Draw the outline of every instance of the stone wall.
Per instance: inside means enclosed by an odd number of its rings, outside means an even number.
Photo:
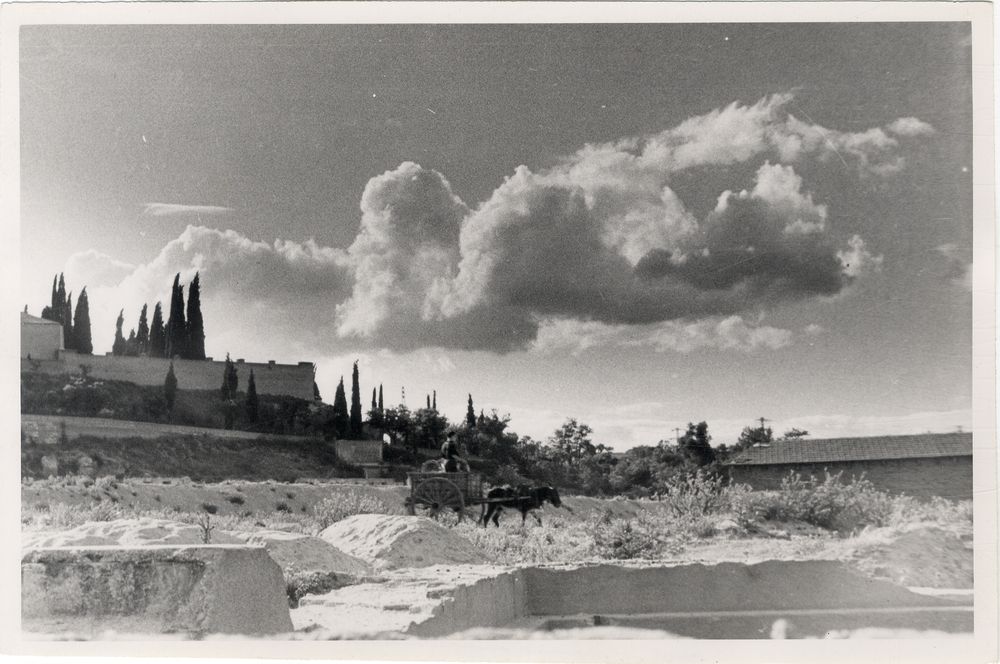
[[[305,441],[317,439],[309,436],[282,435],[158,423],[83,417],[21,414],[21,429],[24,436],[41,444],[58,445],[64,435],[68,440],[83,435],[105,438],[157,438],[170,435],[179,436],[192,435],[209,436],[217,438],[249,440],[262,439],[275,439]]]
[[[382,450],[383,444],[381,440],[337,440],[335,443],[335,449],[339,458],[348,463],[357,465],[366,464],[380,464],[382,461]]]
[[[100,379],[125,381],[137,384],[162,386],[171,362],[164,358],[107,356],[97,355],[86,356],[70,351],[61,351],[59,360],[31,361],[21,359],[21,372],[38,371],[50,374],[82,374],[82,364],[91,377]],[[295,365],[271,363],[251,363],[236,360],[240,391],[245,389],[252,368],[258,394],[277,395],[286,395],[313,401],[314,365],[306,361]],[[179,389],[203,390],[221,388],[224,362],[175,359],[173,363]]]
[[[938,496],[950,499],[963,500],[972,498],[972,456],[932,458],[810,464],[738,465],[729,466],[730,476],[734,481],[747,484],[758,490],[778,489],[782,480],[793,470],[805,478],[813,475],[821,479],[825,477],[825,470],[832,474],[842,472],[842,481],[862,474],[879,489],[892,493],[902,493],[922,499]]]

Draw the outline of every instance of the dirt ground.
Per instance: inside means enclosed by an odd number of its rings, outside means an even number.
[[[408,489],[401,486],[364,486],[324,483],[228,482],[208,484],[170,477],[111,481],[107,478],[96,482],[35,481],[22,484],[22,513],[26,522],[22,546],[101,543],[128,546],[169,542],[197,544],[200,532],[189,517],[206,514],[205,505],[213,505],[217,522],[216,541],[264,543],[285,572],[290,594],[294,585],[300,604],[292,604],[293,624],[304,634],[338,624],[341,639],[355,626],[357,635],[398,631],[438,610],[439,598],[463,578],[471,583],[509,570],[463,535],[468,529],[446,527],[427,519],[401,516]],[[911,524],[904,528],[870,528],[850,537],[839,537],[821,529],[801,523],[762,523],[751,534],[721,527],[710,536],[689,542],[684,547],[662,552],[651,564],[740,562],[750,564],[771,560],[832,560],[845,562],[868,576],[910,587],[968,590],[973,587],[971,523],[944,527],[928,524]],[[570,497],[563,500],[570,510],[544,511],[545,525],[505,523],[506,530],[493,531],[494,542],[528,534],[553,543],[570,522],[585,522],[600,513],[629,519],[663,508],[652,502]],[[347,496],[372,498],[393,514],[360,514],[319,529],[313,512],[321,500]],[[97,506],[112,513],[118,508],[156,513],[156,522],[149,517],[113,519],[71,527],[58,524],[58,511]],[[340,575],[333,585],[301,580],[305,572]],[[526,638],[501,631],[491,638]],[[227,515],[241,524],[227,530]],[[345,569],[322,569],[329,564]]]

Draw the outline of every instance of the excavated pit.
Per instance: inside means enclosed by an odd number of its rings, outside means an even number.
[[[833,561],[769,561],[756,563],[681,564],[668,566],[598,564],[551,566],[500,570],[474,566],[435,567],[419,572],[404,570],[381,580],[306,598],[292,617],[297,629],[306,628],[342,638],[393,632],[421,638],[527,638],[536,633],[594,629],[649,630],[650,638],[669,636],[706,639],[825,638],[862,629],[881,629],[972,634],[971,594],[921,594],[886,581],[869,578],[844,563]]]

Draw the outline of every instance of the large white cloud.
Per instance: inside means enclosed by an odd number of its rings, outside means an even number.
[[[131,308],[166,297],[173,274],[180,271],[185,282],[201,270],[205,303],[236,326],[298,330],[295,337],[339,348],[370,346],[404,350],[430,346],[503,351],[551,342],[553,321],[563,321],[561,330],[617,342],[625,328],[643,329],[636,342],[679,350],[703,347],[741,349],[776,348],[789,343],[789,332],[745,323],[781,302],[841,293],[868,268],[881,262],[860,237],[837,234],[835,209],[814,200],[794,165],[807,161],[845,163],[861,177],[890,177],[905,167],[904,144],[931,134],[933,127],[909,116],[859,132],[842,132],[799,119],[789,112],[793,95],[779,93],[748,105],[735,103],[689,119],[659,133],[588,146],[537,173],[522,165],[478,206],[461,201],[443,174],[409,162],[370,180],[362,196],[360,231],[347,251],[305,242],[255,242],[235,232],[190,226],[149,263],[132,269],[106,296]],[[713,210],[699,220],[675,189],[678,174],[691,169],[724,169],[737,163],[757,167],[753,181],[735,182],[734,191],[722,191]],[[195,211],[195,207],[157,205],[148,214]],[[119,274],[128,268],[81,256]]]

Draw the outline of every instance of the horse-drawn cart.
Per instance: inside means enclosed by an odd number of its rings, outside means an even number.
[[[405,503],[410,515],[420,514],[437,518],[444,510],[453,510],[461,521],[466,507],[484,504],[482,477],[478,473],[468,472],[416,472],[407,474],[407,483],[410,488],[410,494]]]

